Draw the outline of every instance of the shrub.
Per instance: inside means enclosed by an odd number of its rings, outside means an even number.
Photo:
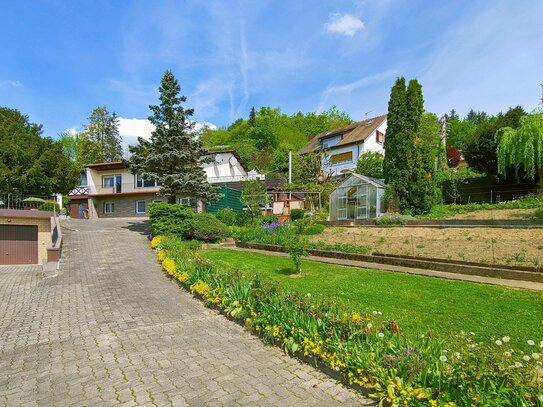
[[[267,224],[279,221],[277,216],[272,214],[267,214],[269,215],[265,215],[258,217],[260,224]]]
[[[54,211],[58,214],[60,211],[60,207],[56,202],[50,201],[45,201],[47,202],[42,203],[37,209],[41,211],[49,211],[53,212]]]
[[[287,251],[290,257],[293,262],[295,267],[295,271],[298,273],[302,273],[301,265],[301,261],[302,257],[308,255],[307,246],[307,241],[298,234],[292,239],[290,239],[286,246]]]
[[[236,212],[230,208],[224,208],[217,211],[216,218],[223,223],[228,226],[233,226],[237,225],[238,217]]]
[[[228,227],[217,219],[214,215],[206,213],[199,213],[193,215],[193,216],[189,223],[188,229],[184,236],[185,239],[193,239],[206,242],[216,242],[230,236],[230,233]]]
[[[453,147],[447,147],[446,150],[447,162],[449,167],[451,168],[455,168],[459,165],[461,157],[461,153],[460,152],[457,148]]]
[[[381,217],[375,219],[375,224],[379,226],[384,226],[403,225],[407,223],[407,221],[414,219],[412,216],[403,215],[395,213],[393,214],[387,214]]]
[[[325,227],[324,225],[320,224],[310,224],[304,227],[303,234],[306,235],[315,235],[320,234],[324,231]]]
[[[290,216],[292,221],[298,220],[299,219],[303,219],[305,215],[306,211],[303,209],[293,209],[291,210],[291,214]]]
[[[532,220],[539,221],[539,222],[543,221],[543,208],[540,208],[536,210],[532,216]]]
[[[161,202],[151,204],[149,208],[149,217],[152,234],[153,236],[162,235],[170,235],[184,238],[188,231],[191,219],[194,217],[194,212],[188,205],[172,204]]]

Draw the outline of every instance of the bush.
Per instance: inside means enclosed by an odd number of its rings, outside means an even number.
[[[192,219],[190,220],[188,229],[184,236],[184,238],[188,240],[192,239],[207,242],[216,242],[221,240],[230,236],[230,232],[227,226],[218,220],[214,215],[206,213],[199,213],[193,215]]]
[[[303,209],[293,209],[291,210],[291,214],[290,216],[292,221],[298,220],[299,219],[303,219],[305,215],[306,211]]]
[[[304,227],[303,234],[306,235],[315,235],[320,234],[324,231],[325,227],[324,225],[320,224],[310,224]]]
[[[53,212],[54,211],[58,214],[60,211],[60,207],[56,202],[50,201],[45,201],[47,202],[42,203],[37,209],[41,211],[49,211]]]
[[[195,214],[189,205],[161,203],[154,203],[149,206],[149,217],[152,234],[154,236],[162,235],[169,236],[167,235],[185,238],[189,229],[190,223]]]
[[[543,222],[543,208],[540,208],[536,210],[532,216],[532,220],[539,221],[539,222]]]
[[[234,226],[238,224],[238,215],[235,211],[230,208],[224,208],[217,211],[216,218],[223,223],[228,226]]]
[[[269,215],[265,215],[258,217],[260,224],[267,224],[279,221],[277,216],[272,214],[267,214]]]
[[[375,219],[375,224],[379,226],[384,226],[403,225],[407,223],[407,221],[415,219],[411,216],[403,215],[395,213],[393,214],[387,214],[381,217]]]

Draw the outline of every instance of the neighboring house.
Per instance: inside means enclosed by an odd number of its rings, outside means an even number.
[[[160,187],[157,182],[144,180],[138,175],[133,175],[123,161],[88,164],[81,178],[81,184],[69,193],[70,203],[70,216],[74,218],[129,217],[147,216],[149,205],[154,202],[166,201],[166,198],[159,195]],[[253,177],[264,179],[264,175],[247,173],[240,163],[235,151],[230,150],[218,152],[210,152],[214,157],[214,161],[203,165],[208,182],[225,184],[247,180]],[[200,211],[204,211],[204,204],[190,197],[178,198],[179,203],[190,204]]]
[[[383,115],[357,122],[345,127],[332,130],[319,134],[312,139],[300,150],[300,154],[305,154],[313,152],[322,152],[322,160],[321,167],[324,172],[334,176],[343,174],[355,170],[358,159],[363,153],[370,151],[384,153],[384,141],[387,125],[387,115]]]

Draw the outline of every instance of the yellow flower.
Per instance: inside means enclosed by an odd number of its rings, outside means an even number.
[[[151,241],[151,248],[154,249],[158,247],[163,239],[163,236],[158,235],[160,236],[155,236]]]
[[[177,271],[175,262],[174,260],[169,258],[165,258],[162,262],[162,267],[168,274],[172,275]]]
[[[191,286],[190,289],[192,293],[196,293],[201,295],[205,298],[209,297],[210,292],[210,288],[206,283],[201,280],[199,280]]]
[[[179,281],[184,284],[188,281],[189,277],[188,273],[184,271],[184,272],[179,273],[177,280],[178,278],[178,282]]]

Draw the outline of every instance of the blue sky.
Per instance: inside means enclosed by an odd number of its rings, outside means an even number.
[[[44,125],[44,134],[54,137],[66,129],[82,127],[94,106],[104,105],[122,117],[123,136],[142,135],[150,130],[143,120],[149,115],[148,105],[156,103],[158,86],[164,70],[171,69],[180,83],[189,107],[194,107],[196,121],[226,126],[239,117],[246,117],[251,106],[279,106],[285,113],[321,111],[335,104],[356,120],[386,112],[390,88],[398,74],[422,82],[426,109],[441,115],[453,108],[463,115],[471,108],[495,113],[519,104],[530,110],[538,105],[543,79],[543,2],[538,0],[492,1],[411,1],[401,0],[343,1],[124,1],[98,0],[29,2],[9,0],[2,5],[0,80],[0,105],[19,109],[33,121]]]

